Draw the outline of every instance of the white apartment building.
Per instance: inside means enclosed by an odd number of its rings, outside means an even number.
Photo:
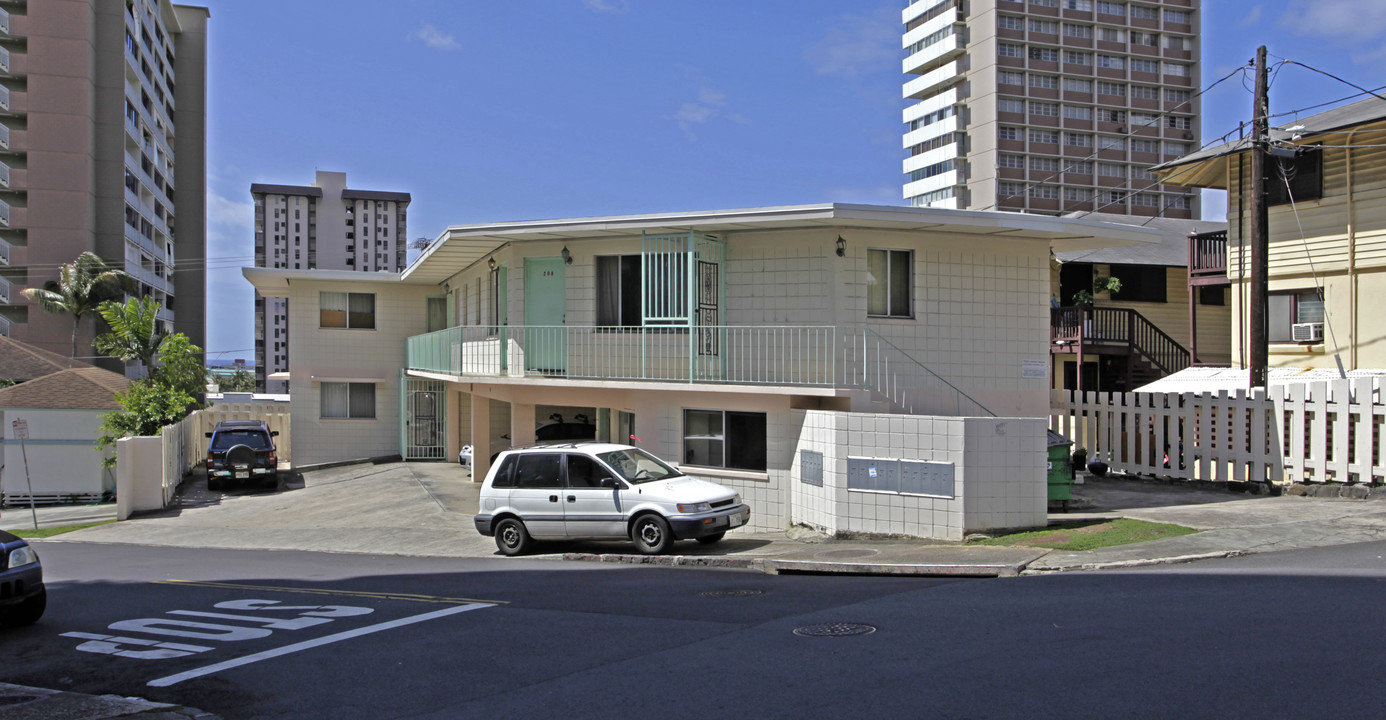
[[[1199,218],[1198,191],[1151,175],[1149,167],[1199,149],[1200,0],[1144,0],[1140,2],[1101,2],[1093,0],[911,0],[903,13],[905,126],[904,197],[911,206],[1016,211],[1047,214],[1083,211],[1190,219]]]
[[[205,137],[207,8],[174,4],[168,0],[5,0],[0,3],[0,333],[64,356],[72,354],[72,316],[48,313],[28,301],[21,291],[57,280],[60,267],[88,250],[134,278],[133,294],[158,300],[160,327],[185,334],[197,345],[205,345]],[[90,357],[96,319],[88,316],[77,329],[77,356]]]
[[[312,186],[251,184],[255,208],[256,267],[298,270],[325,269],[370,272],[400,272],[405,267],[408,241],[406,226],[409,193],[347,189],[345,173],[319,171]],[[256,377],[259,392],[288,393],[289,345],[289,311],[287,298],[266,298],[256,294]]]

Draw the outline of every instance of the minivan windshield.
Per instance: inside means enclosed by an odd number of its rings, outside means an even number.
[[[631,448],[598,454],[595,456],[610,467],[623,479],[632,484],[638,484],[662,480],[684,475],[659,459],[645,451],[637,448]]]

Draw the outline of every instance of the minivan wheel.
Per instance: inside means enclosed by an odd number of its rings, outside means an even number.
[[[719,532],[712,534],[698,537],[697,541],[702,544],[707,545],[713,544],[718,542],[724,538],[726,532]]]
[[[505,518],[496,525],[494,532],[497,547],[505,556],[516,556],[527,552],[532,544],[532,540],[522,522],[514,518]]]
[[[661,516],[654,514],[646,514],[637,519],[632,529],[632,535],[639,551],[644,554],[650,555],[659,554],[667,550],[671,544],[673,539],[668,524]]]

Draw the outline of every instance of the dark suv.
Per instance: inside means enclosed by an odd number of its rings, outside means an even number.
[[[276,448],[273,438],[278,435],[278,431],[270,431],[266,423],[258,420],[224,421],[218,423],[213,432],[206,434],[210,440],[206,461],[208,490],[223,490],[228,484],[237,482],[256,483],[265,488],[277,488],[279,483]]]

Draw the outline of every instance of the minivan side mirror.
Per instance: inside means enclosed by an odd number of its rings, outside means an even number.
[[[615,478],[609,477],[605,477],[600,480],[600,485],[602,488],[619,489],[623,486]]]

